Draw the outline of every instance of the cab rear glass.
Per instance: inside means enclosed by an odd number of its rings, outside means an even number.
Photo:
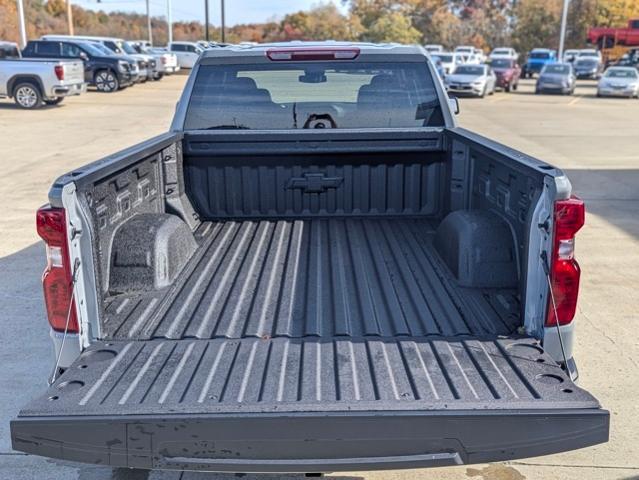
[[[307,62],[293,61],[251,65],[200,65],[186,114],[185,129],[250,129],[271,130],[369,128],[399,128],[444,126],[444,121],[434,82],[426,63],[390,63],[329,61]]]

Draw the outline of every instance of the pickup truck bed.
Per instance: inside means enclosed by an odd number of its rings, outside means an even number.
[[[553,453],[607,441],[609,415],[589,393],[576,386],[540,343],[522,328],[522,294],[518,279],[501,278],[502,287],[463,286],[444,258],[450,247],[436,243],[451,204],[472,205],[477,227],[502,217],[512,226],[475,235],[489,285],[525,253],[526,236],[549,166],[460,130],[406,136],[400,148],[379,133],[374,140],[331,136],[320,155],[312,134],[289,141],[287,136],[270,135],[266,144],[258,134],[165,135],[59,179],[50,198],[60,206],[60,191],[72,177],[91,235],[95,285],[101,301],[99,325],[91,325],[96,338],[44,394],[25,407],[11,424],[14,449],[56,458],[125,467],[247,472],[301,472],[418,467],[503,460]],[[156,285],[173,263],[181,265],[172,281]],[[494,252],[510,251],[506,268],[495,262]],[[441,237],[452,244],[457,233],[451,228]],[[461,195],[455,184],[464,184],[467,193]],[[157,251],[171,252],[159,262]]]
[[[371,335],[389,337],[439,335],[506,335],[513,332],[519,324],[519,305],[515,289],[475,289],[458,287],[433,248],[434,220],[391,218],[228,221],[204,223],[198,231],[199,250],[170,291],[158,291],[140,295],[115,297],[108,305],[103,332],[105,339],[255,338],[287,337],[292,338],[312,336],[324,339],[357,337]]]

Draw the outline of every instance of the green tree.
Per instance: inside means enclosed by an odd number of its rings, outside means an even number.
[[[513,36],[513,42],[516,49],[521,52],[526,52],[533,48],[538,47],[556,48],[558,44],[561,12],[561,0],[521,0],[514,10],[515,18]]]
[[[400,12],[393,12],[377,19],[363,35],[365,40],[376,42],[394,42],[404,44],[411,44],[418,43],[421,39],[422,33],[413,26],[410,18]]]

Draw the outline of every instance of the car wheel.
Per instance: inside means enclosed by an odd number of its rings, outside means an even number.
[[[599,92],[597,92],[596,96],[599,98],[603,97],[601,96],[603,95]]]
[[[485,85],[480,95],[479,94],[479,98],[484,98],[487,92],[487,85]]]
[[[163,78],[164,74],[165,73],[159,72],[161,73],[156,73],[155,77],[154,75],[154,80],[157,81],[161,80]]]
[[[32,109],[39,108],[42,104],[42,96],[39,87],[32,83],[28,82],[18,84],[14,89],[13,94],[15,103],[21,108],[26,109]]]
[[[518,87],[518,82],[517,82],[512,85],[512,89],[515,91],[517,91]]]
[[[119,82],[116,76],[112,71],[106,70],[99,70],[95,75],[95,84],[98,90],[102,92],[109,93],[117,91],[119,88]]]
[[[64,98],[65,97],[54,97],[56,98],[45,100],[44,99],[44,103],[51,106],[56,105],[62,102]]]

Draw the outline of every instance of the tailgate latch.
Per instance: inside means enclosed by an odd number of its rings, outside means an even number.
[[[297,189],[302,190],[303,193],[322,193],[329,189],[337,189],[343,182],[343,177],[328,177],[323,173],[306,173],[299,177],[293,177],[289,179],[286,185],[285,189]]]

